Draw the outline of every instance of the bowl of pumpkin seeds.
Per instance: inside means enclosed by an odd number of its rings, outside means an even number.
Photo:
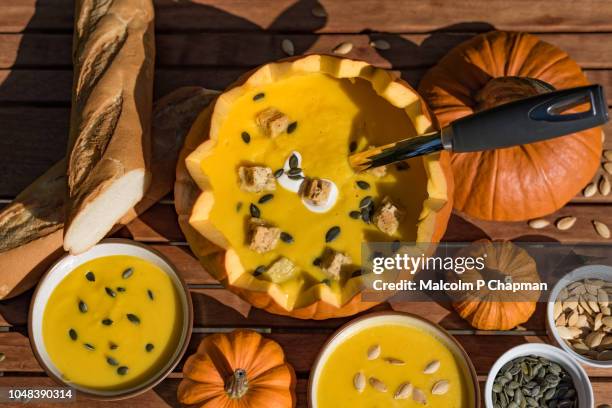
[[[602,368],[612,368],[612,267],[603,265],[590,265],[577,268],[561,279],[553,288],[547,306],[547,330],[550,338],[571,356],[582,364]]]
[[[591,383],[584,369],[564,351],[557,347],[545,344],[528,343],[510,349],[497,360],[491,369],[487,378],[484,395],[486,408],[527,408],[531,407],[552,408],[592,408],[594,404],[594,397]]]

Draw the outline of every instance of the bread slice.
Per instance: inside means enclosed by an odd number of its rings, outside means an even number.
[[[0,211],[0,277],[0,299],[6,299],[21,294],[35,285],[44,271],[62,254],[64,209],[67,185],[65,160],[61,160],[24,190],[13,202]],[[118,229],[135,218],[172,190],[177,159],[185,137],[197,115],[215,98],[218,92],[196,87],[181,88],[162,98],[155,104],[152,122],[152,183],[142,200],[119,221],[112,230]]]
[[[77,0],[73,55],[74,73],[72,105],[67,165],[68,183],[68,200],[66,208],[66,226],[64,232],[64,248],[72,253],[83,252],[102,239],[121,218],[142,199],[150,183],[150,173],[148,166],[150,143],[150,125],[154,64],[153,0]]]

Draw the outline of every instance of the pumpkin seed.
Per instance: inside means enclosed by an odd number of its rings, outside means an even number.
[[[362,208],[361,211],[361,216],[363,221],[368,224],[371,222],[371,208]]]
[[[557,220],[556,225],[556,227],[560,230],[565,231],[563,230],[568,230],[573,227],[577,219],[576,217],[572,216],[566,216]]]
[[[239,203],[238,201],[235,207],[235,210],[238,214],[241,210],[243,205],[243,203],[239,201]]]
[[[311,12],[313,16],[320,18],[324,18],[327,17],[327,13],[323,7],[319,4],[316,5],[316,6],[312,8]]]
[[[361,393],[365,388],[366,380],[365,375],[361,372],[357,372],[359,373],[356,373],[353,379],[353,384],[356,390]]]
[[[378,379],[374,377],[370,377],[369,380],[370,385],[376,390],[380,392],[385,393],[387,392],[387,387],[385,383]]]
[[[356,151],[357,147],[357,142],[355,141],[351,141],[349,145],[349,153],[352,153]]]
[[[381,349],[380,345],[376,344],[374,345],[372,345],[367,351],[367,356],[368,360],[373,360],[377,359],[380,355],[381,353]]]
[[[542,219],[533,219],[528,222],[529,227],[533,228],[534,229],[541,229],[546,227],[550,225],[550,223],[548,220]]]
[[[358,207],[362,209],[368,207],[373,204],[373,200],[371,196],[367,196],[362,199],[361,200]]]
[[[78,339],[78,335],[76,331],[77,330],[75,330],[71,328],[68,333],[71,340],[76,341]]]
[[[127,279],[131,277],[133,275],[134,269],[130,267],[123,271],[122,276],[123,279]]]
[[[245,131],[241,132],[241,137],[242,139],[245,144],[249,144],[251,139],[251,137],[249,133]]]
[[[79,299],[78,307],[80,312],[83,313],[87,313],[88,309],[88,307],[86,303],[84,301],[80,300]]]
[[[251,203],[249,207],[250,215],[255,218],[260,218],[261,216],[261,212],[260,210],[255,204]]]
[[[6,357],[5,353],[1,352],[0,353],[0,362],[4,361],[6,358]]]
[[[109,349],[111,350],[115,350],[119,347],[118,346],[117,344],[113,342],[109,342]]]
[[[269,193],[264,195],[258,200],[258,204],[262,204],[266,203],[274,198],[274,194]]]
[[[106,287],[105,286],[105,291],[109,296],[114,298],[115,296],[116,298],[116,292],[111,289],[112,288]]]
[[[420,404],[425,405],[427,404],[427,400],[425,394],[418,388],[414,388],[413,391],[412,396],[414,401]]]
[[[139,317],[131,313],[128,313],[126,316],[129,321],[135,324],[139,324],[140,322],[140,321]]]
[[[603,152],[603,156],[604,156],[606,160],[611,161],[612,161],[612,150],[607,150]]]
[[[403,360],[395,358],[389,357],[388,357],[383,360],[392,365],[400,366],[405,365],[405,362]]]
[[[434,395],[443,395],[447,393],[450,387],[449,381],[445,380],[440,380],[435,383],[432,388],[431,393]]]
[[[261,92],[253,96],[253,101],[257,101],[263,99],[265,97],[265,93]]]
[[[353,44],[350,42],[343,42],[334,47],[333,52],[335,54],[341,55],[345,55],[349,53],[353,48]]]
[[[410,382],[407,382],[400,384],[394,394],[394,399],[399,400],[408,399],[412,394],[413,390],[413,386]]]
[[[93,344],[88,343],[84,343],[83,346],[87,349],[92,351],[95,350],[95,346],[91,345]]]
[[[124,287],[116,287],[116,291],[119,292],[121,292],[122,293],[126,291],[126,288]]]
[[[594,196],[597,192],[597,185],[596,187],[595,183],[589,183],[583,190],[583,196],[586,197],[590,197]]]
[[[440,367],[441,364],[439,360],[434,360],[427,364],[423,372],[426,374],[432,374],[436,372],[437,372]]]
[[[410,167],[411,166],[407,163],[402,161],[400,162],[395,163],[395,167],[397,171],[404,171],[409,169]]]
[[[610,230],[607,225],[599,221],[595,220],[592,221],[594,227],[596,231],[601,237],[605,239],[609,239],[611,235]]]
[[[88,281],[95,282],[95,275],[92,271],[88,271],[85,276]]]
[[[367,182],[362,180],[358,180],[356,183],[359,188],[363,190],[367,190],[370,188],[370,184]]]
[[[120,375],[126,375],[128,371],[128,367],[126,366],[122,366],[117,369],[117,373]]]
[[[293,56],[295,52],[295,49],[294,45],[292,41],[288,39],[283,39],[281,43],[281,48],[284,53],[289,56]]]
[[[287,128],[287,133],[289,134],[293,133],[296,129],[298,125],[298,123],[294,121],[295,122],[290,123]]]
[[[113,324],[113,320],[109,318],[106,318],[102,320],[102,324],[108,326],[112,325]]]
[[[302,173],[302,169],[298,167],[294,167],[296,168],[291,168],[291,169],[287,171],[288,176],[296,176],[301,174]]]
[[[334,241],[339,235],[341,231],[340,227],[339,226],[335,226],[330,228],[327,232],[325,236],[325,242],[329,243],[330,242]]]
[[[285,169],[281,168],[279,169],[278,169],[273,173],[274,177],[278,179],[279,178],[284,174],[284,170]]]
[[[609,195],[612,189],[612,187],[608,178],[606,175],[602,175],[599,180],[598,184],[598,188],[601,195],[605,196]]]
[[[288,178],[292,180],[297,180],[304,179],[304,176],[300,174],[296,175],[288,175]]]
[[[313,263],[312,261],[313,266],[317,266],[318,268],[320,266],[322,261],[321,257],[316,257],[313,261]]]
[[[387,50],[391,48],[391,46],[389,42],[385,40],[379,39],[380,40],[376,40],[369,42],[370,46],[376,49],[381,50]]]
[[[154,345],[151,343],[147,343],[145,347],[145,349],[147,352],[151,352],[154,348]]]
[[[612,175],[612,162],[607,162],[603,164],[603,168],[608,174]]]
[[[361,212],[359,211],[351,211],[350,213],[349,211],[349,216],[353,219],[359,219],[361,216]]]
[[[152,290],[148,289],[147,290],[147,296],[148,296],[150,300],[154,300],[154,294]]]
[[[259,276],[263,274],[266,270],[266,267],[263,265],[259,265],[259,266],[255,268],[253,275],[254,276]]]
[[[294,154],[292,154],[289,159],[288,163],[290,168],[297,168],[299,164],[299,162],[298,157]]]
[[[288,233],[283,231],[282,233],[281,231],[280,238],[281,240],[286,243],[293,243],[294,241],[294,239],[292,235]]]
[[[106,360],[108,364],[112,366],[116,366],[119,365],[118,361],[112,357],[108,356],[107,356]]]

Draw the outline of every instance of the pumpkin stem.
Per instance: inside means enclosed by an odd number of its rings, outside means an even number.
[[[477,102],[475,109],[477,112],[495,107],[506,103],[552,91],[555,88],[543,81],[536,79],[527,77],[505,76],[490,79],[485,86],[476,93],[475,98]]]
[[[245,395],[248,390],[248,381],[245,369],[236,369],[232,375],[225,381],[225,391],[229,397],[233,399],[237,399],[241,398]]]

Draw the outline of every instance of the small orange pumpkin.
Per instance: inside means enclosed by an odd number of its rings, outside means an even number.
[[[451,161],[455,182],[454,208],[476,218],[500,221],[520,221],[547,215],[562,207],[570,200],[591,180],[599,165],[602,148],[602,133],[599,127],[552,140],[516,147],[484,152],[453,154]],[[429,104],[442,126],[474,112],[547,91],[547,85],[560,89],[586,85],[588,81],[577,64],[562,50],[527,33],[493,31],[470,39],[452,50],[423,77],[418,90]]]
[[[264,338],[258,333],[248,330],[237,330],[230,333],[221,333],[208,336],[201,342],[196,352],[186,360],[183,370],[184,377],[178,388],[178,399],[181,404],[210,408],[292,408],[296,405],[295,390],[295,374],[293,369],[285,360],[284,352],[277,342]]]
[[[453,306],[460,316],[467,321],[474,327],[481,330],[510,330],[530,319],[536,308],[536,302],[540,295],[540,291],[534,291],[511,293],[507,291],[493,291],[485,287],[478,290],[465,290],[448,292],[453,302]],[[457,257],[484,257],[484,270],[468,269],[460,275],[454,272],[448,273],[448,282],[456,282],[460,281],[474,283],[480,280],[498,280],[516,283],[539,283],[540,279],[535,261],[527,251],[507,241],[503,242],[493,242],[486,240],[475,241],[472,245],[458,251]]]

